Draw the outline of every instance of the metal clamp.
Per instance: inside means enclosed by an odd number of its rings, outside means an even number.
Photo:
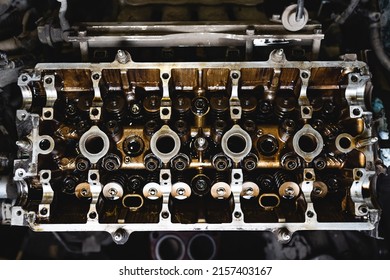
[[[160,112],[160,116],[161,120],[169,120],[171,117],[172,110],[171,105],[172,107],[172,102],[170,98],[169,89],[169,81],[171,77],[171,75],[170,71],[164,71],[161,76],[163,95],[161,101]]]
[[[37,217],[41,218],[42,219],[49,219],[50,215],[50,206],[53,200],[54,196],[54,192],[50,184],[51,176],[51,170],[41,170],[39,174],[40,178],[40,182],[42,186],[43,193],[41,202],[38,207],[38,212]]]
[[[161,169],[160,172],[160,184],[162,195],[162,208],[160,214],[160,223],[165,222],[170,222],[169,199],[171,193],[172,187],[171,178],[171,174],[170,169]]]
[[[87,216],[87,221],[88,223],[93,222],[98,222],[98,215],[96,207],[97,202],[99,197],[102,190],[102,186],[100,182],[99,174],[99,170],[89,170],[88,175],[88,181],[90,188],[91,197],[91,201],[89,209]]]
[[[242,111],[241,104],[238,95],[238,90],[239,80],[241,76],[241,75],[240,71],[236,70],[234,70],[230,72],[230,76],[232,84],[231,94],[229,102],[230,108],[230,116],[233,121],[241,119]]]
[[[231,176],[231,190],[233,195],[234,203],[233,220],[233,222],[243,222],[244,219],[243,214],[241,207],[240,199],[242,190],[243,182],[243,174],[242,169],[232,169]]]

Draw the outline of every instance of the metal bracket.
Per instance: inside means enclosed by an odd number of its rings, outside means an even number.
[[[86,222],[91,223],[91,222],[95,223],[98,222],[98,215],[96,207],[96,205],[98,201],[99,196],[102,190],[102,186],[100,182],[99,174],[99,170],[94,170],[90,169],[88,173],[88,182],[90,187],[90,191],[92,198],[87,216],[88,217],[88,221]]]
[[[171,118],[172,110],[171,105],[172,107],[172,102],[170,98],[169,89],[169,81],[171,77],[171,73],[170,70],[168,71],[163,71],[160,78],[161,78],[162,83],[163,95],[161,101],[160,112],[160,116],[161,120],[168,120]]]
[[[313,110],[309,100],[307,96],[307,90],[309,83],[310,76],[311,74],[309,70],[302,70],[301,68],[300,72],[300,76],[302,84],[301,85],[300,94],[298,100],[298,102],[301,107],[301,115],[302,119],[311,119]]]
[[[169,201],[170,196],[172,188],[171,178],[171,174],[170,169],[161,169],[160,172],[160,183],[162,195],[162,208],[160,214],[160,223],[169,222],[170,222]]]
[[[360,106],[364,107],[365,105],[365,98],[364,100],[366,89],[367,84],[370,80],[370,76],[368,75],[361,75],[358,73],[349,73],[348,76],[348,85],[345,91],[345,97],[347,101],[350,106],[356,106],[357,109]],[[351,109],[351,118],[353,118],[360,117],[356,115],[358,114],[353,114],[353,111],[355,107]]]
[[[242,190],[243,180],[243,174],[242,169],[232,169],[231,176],[231,189],[233,196],[234,202],[235,208],[234,206],[233,217],[233,222],[243,222],[244,216],[243,218],[243,213],[241,207],[240,199]]]
[[[305,213],[305,223],[311,224],[313,223],[317,223],[317,215],[314,208],[314,205],[311,199],[312,192],[314,187],[314,183],[316,179],[314,169],[310,168],[305,168],[307,169],[304,169],[303,177],[304,179],[301,184],[301,189],[305,199],[307,205]],[[307,174],[311,174],[310,176]]]
[[[39,174],[40,178],[40,182],[42,186],[43,193],[41,202],[38,207],[38,215],[37,213],[38,218],[45,219],[49,219],[50,215],[50,206],[53,200],[54,196],[54,192],[50,184],[51,176],[51,170],[41,170]]]
[[[364,189],[368,189],[370,185],[370,178],[375,175],[375,171],[368,171],[363,168],[355,168],[353,171],[353,176],[354,180],[349,190],[349,194],[354,205],[353,211],[356,216],[367,216],[369,213],[369,209],[373,206],[370,200],[370,198],[364,197],[363,192]]]
[[[55,75],[45,75],[43,79],[44,83],[43,84],[45,89],[46,95],[46,106],[44,107],[53,107],[55,102],[57,99],[57,92],[55,86]]]
[[[241,119],[242,111],[241,104],[238,95],[238,90],[239,80],[241,76],[241,75],[240,71],[236,70],[234,70],[230,72],[230,77],[232,82],[232,86],[230,100],[229,99],[230,111],[230,116],[233,121]]]

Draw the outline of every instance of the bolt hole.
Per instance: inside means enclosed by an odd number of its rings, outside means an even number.
[[[47,215],[48,211],[48,209],[44,207],[44,209],[43,207],[40,211],[40,214],[43,216]]]
[[[168,180],[169,178],[169,174],[165,173],[163,174],[162,175],[162,179],[164,180]]]
[[[360,206],[359,208],[359,212],[363,214],[367,214],[368,212],[368,210],[366,206]]]
[[[91,111],[91,115],[96,117],[99,113],[99,110],[97,108],[93,108]]]
[[[17,216],[21,216],[22,215],[22,211],[18,210],[16,213]]]
[[[352,115],[359,116],[361,112],[359,108],[355,108],[356,109],[353,109],[352,113],[354,114]]]
[[[356,176],[360,178],[363,176],[363,172],[359,170],[356,172]]]
[[[41,176],[43,177],[41,178],[45,180],[49,178],[49,173],[47,172],[44,172],[44,174],[43,172]]]
[[[309,180],[313,178],[313,174],[310,172],[306,172],[305,175],[306,179],[310,179]]]
[[[314,213],[312,211],[308,211],[307,213],[307,217],[311,218],[314,217]]]
[[[241,178],[241,175],[239,173],[235,173],[233,176],[235,180],[236,179],[237,180]]]
[[[45,151],[49,149],[50,147],[50,141],[46,139],[44,139],[40,141],[39,146],[41,150]]]
[[[94,80],[98,80],[100,78],[100,74],[96,73],[95,74],[94,73],[92,77]]]
[[[161,213],[162,218],[166,219],[169,218],[169,213],[166,211],[165,211]]]
[[[95,173],[93,173],[90,175],[90,179],[94,181],[97,180],[97,174]]]
[[[163,73],[162,76],[162,78],[166,80],[167,79],[171,76],[167,73]]]
[[[356,82],[358,81],[358,77],[356,75],[352,75],[351,77],[351,81],[355,83]]]
[[[238,79],[239,78],[239,74],[235,72],[233,72],[231,76],[233,80],[234,79]]]
[[[304,113],[302,114],[309,115],[310,113],[310,108],[308,107],[304,107],[302,111]]]
[[[241,217],[241,213],[237,211],[234,212],[234,217],[236,218],[240,218]]]
[[[50,118],[52,115],[51,111],[45,111],[44,114],[45,119],[46,118]]]
[[[303,72],[302,71],[301,76],[303,79],[307,79],[309,76],[310,75],[306,72]]]
[[[239,109],[236,109],[236,108],[232,110],[233,115],[238,115],[239,113]]]
[[[170,113],[169,109],[165,108],[162,110],[162,114],[165,116],[169,115],[169,111]]]
[[[97,213],[93,211],[94,212],[89,213],[89,218],[92,219],[96,219],[97,215]]]
[[[52,78],[46,78],[45,81],[46,84],[51,84],[53,82]]]

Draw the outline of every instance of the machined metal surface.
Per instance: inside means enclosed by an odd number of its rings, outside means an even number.
[[[14,180],[25,186],[22,197],[11,209],[11,225],[29,225],[34,231],[109,231],[117,243],[122,243],[132,231],[165,230],[266,230],[291,233],[300,230],[354,230],[375,231],[380,214],[375,195],[377,138],[371,126],[372,116],[365,101],[372,92],[366,63],[355,61],[287,61],[282,50],[278,49],[271,53],[268,61],[254,62],[162,63],[135,63],[129,57],[123,61],[121,51],[113,63],[40,63],[32,71],[21,74],[19,85],[24,95],[44,88],[43,94],[52,98],[51,117],[45,116],[47,104],[37,103],[34,96],[29,97],[17,114],[20,155],[27,155],[14,160]],[[53,84],[48,91],[47,83]]]

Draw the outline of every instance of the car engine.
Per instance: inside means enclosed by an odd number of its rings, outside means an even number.
[[[155,231],[189,232],[228,231],[270,231],[282,242],[289,242],[296,231],[363,231],[376,238],[383,237],[380,228],[386,176],[390,156],[385,99],[390,61],[386,53],[386,13],[390,12],[384,1],[304,1],[228,0],[194,1],[135,0],[97,1],[96,8],[93,1],[7,1],[0,2],[0,50],[1,138],[3,144],[0,151],[0,224],[15,226],[26,226],[37,232],[108,232],[116,244],[124,244],[133,232]],[[354,44],[360,30],[349,33],[348,29],[356,17],[363,17],[369,40]],[[350,34],[349,45],[340,45],[336,34]]]

